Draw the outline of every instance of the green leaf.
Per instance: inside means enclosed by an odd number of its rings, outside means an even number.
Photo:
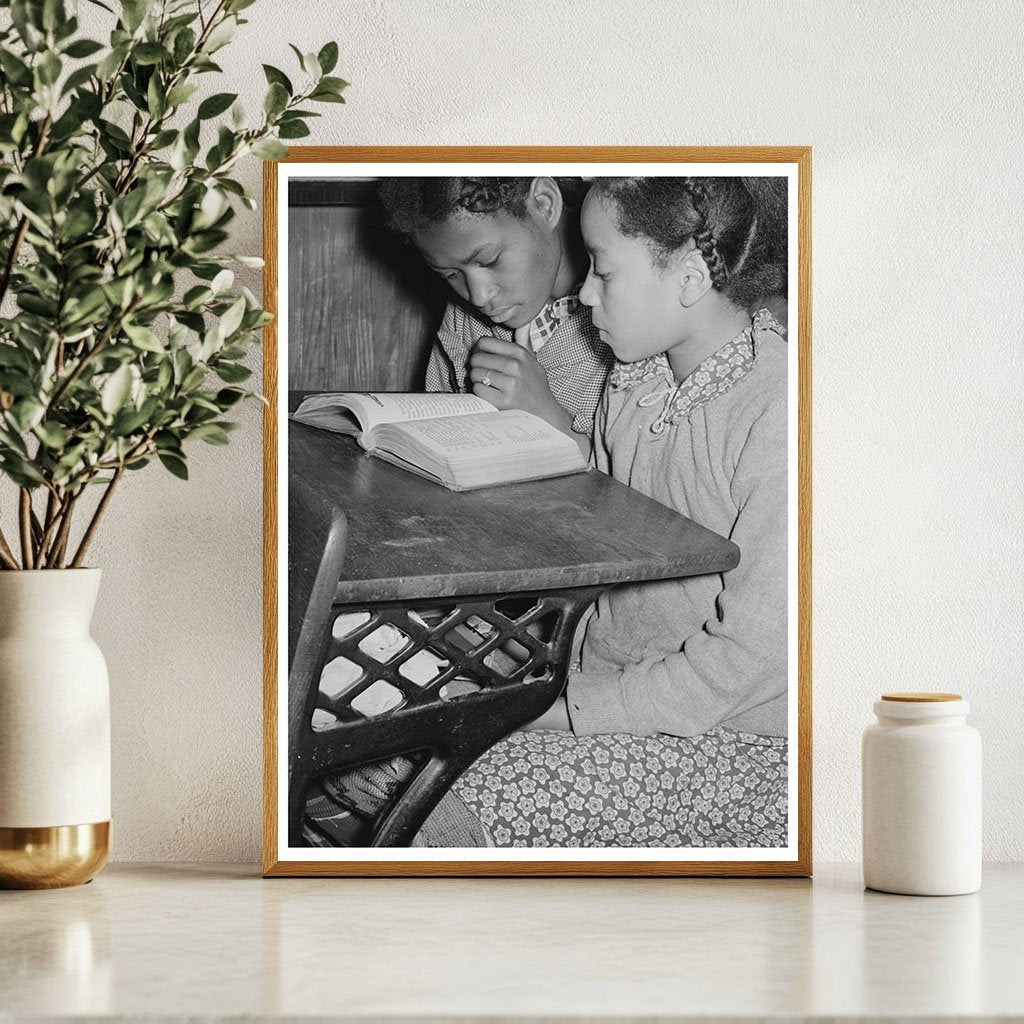
[[[45,421],[37,424],[33,431],[36,437],[48,448],[55,451],[62,449],[70,436],[70,431],[63,427],[51,421]]]
[[[40,5],[26,2],[15,2],[10,5],[10,16],[21,39],[27,49],[31,52],[38,52],[46,47],[46,40],[39,21]]]
[[[151,153],[165,148],[173,143],[178,136],[178,132],[173,129],[166,129],[159,132],[153,139],[149,147]]]
[[[275,82],[270,85],[264,101],[264,108],[269,118],[273,119],[277,115],[284,111],[289,101],[290,97],[288,90],[283,85]]]
[[[121,309],[126,308],[134,295],[135,285],[134,278],[130,277],[118,278],[110,282],[102,283],[101,288],[113,307]]]
[[[229,444],[230,439],[228,434],[222,425],[215,423],[209,423],[201,425],[189,433],[188,438],[202,440],[211,445],[223,446]]]
[[[148,215],[142,223],[142,227],[147,236],[153,244],[163,247],[174,247],[177,243],[177,238],[167,221],[165,216],[157,212],[153,212]]]
[[[131,391],[132,379],[131,368],[127,365],[123,365],[111,374],[104,385],[101,394],[101,408],[109,415],[116,413],[124,403]]]
[[[48,33],[54,33],[58,26],[67,22],[67,15],[64,7],[63,0],[43,0],[42,7],[42,28]]]
[[[59,56],[55,53],[51,51],[46,53],[38,64],[37,69],[40,79],[43,84],[48,86],[56,83],[60,76],[61,70],[61,64]]]
[[[31,430],[41,421],[46,410],[45,406],[31,398],[23,398],[13,403],[7,414],[20,433],[25,433]]]
[[[175,476],[183,480],[188,480],[188,473],[186,464],[184,459],[178,457],[167,453],[159,453],[158,457],[161,463]]]
[[[12,52],[5,47],[0,47],[0,66],[11,84],[15,86],[25,86],[31,84],[32,76],[29,67]]]
[[[190,330],[200,334],[204,332],[205,328],[205,321],[201,314],[178,309],[176,312],[177,319]]]
[[[71,326],[80,325],[92,325],[101,319],[105,319],[108,305],[105,293],[100,289],[92,287],[84,295],[75,297],[64,306],[64,322]]]
[[[65,81],[60,94],[64,96],[73,91],[80,88],[89,81],[96,73],[97,68],[95,64],[91,64],[75,70]]]
[[[226,268],[219,271],[213,279],[210,286],[213,293],[218,295],[223,292],[229,290],[232,286],[234,279],[234,275],[231,270]]]
[[[122,20],[128,32],[132,35],[139,28],[144,19],[152,0],[122,0]]]
[[[24,351],[14,345],[4,344],[0,344],[0,367],[7,366],[13,366],[24,370],[28,368],[28,359]],[[0,389],[2,389],[3,383],[2,375],[0,375]]]
[[[313,53],[309,53],[304,55],[300,55],[300,63],[303,69],[309,78],[314,81],[319,81],[323,73],[319,63],[317,55]]]
[[[207,189],[200,203],[199,214],[193,219],[193,231],[211,227],[216,224],[224,213],[228,205],[225,196],[219,189],[211,187]]]
[[[161,363],[157,376],[156,385],[156,390],[162,393],[166,391],[172,383],[173,375],[173,368],[170,360],[166,360]]]
[[[218,326],[218,333],[221,339],[225,340],[237,331],[241,324],[242,318],[246,311],[245,297],[239,297],[220,318]]]
[[[161,44],[150,42],[143,42],[134,47],[131,51],[132,60],[136,65],[145,66],[158,64],[166,60],[171,61],[171,55]]]
[[[314,101],[322,103],[332,103],[343,104],[347,101],[342,96],[334,92],[321,89],[317,89],[309,98]]]
[[[198,84],[190,83],[185,82],[176,86],[167,94],[167,102],[170,107],[176,107],[188,101],[191,97],[199,88]]]
[[[104,45],[96,41],[88,39],[80,39],[73,42],[63,51],[66,56],[77,59],[88,57],[104,49]]]
[[[165,352],[165,347],[159,338],[147,327],[137,324],[123,324],[123,330],[137,347],[143,351],[161,354]]]
[[[329,75],[336,65],[339,57],[339,49],[337,43],[332,41],[324,45],[319,52],[318,56],[318,60],[321,70],[324,75]]]
[[[185,28],[176,35],[173,44],[173,53],[175,65],[182,66],[194,49],[196,40],[195,32],[188,28]]]
[[[279,126],[277,134],[280,139],[296,139],[306,137],[310,135],[310,130],[302,121],[292,121]]]
[[[102,81],[106,81],[112,78],[126,56],[128,48],[126,44],[115,46],[107,56],[99,63],[96,73],[97,77]]]
[[[5,474],[11,478],[18,486],[33,488],[43,483],[45,479],[38,467],[27,459],[21,459],[11,453],[4,453],[4,458],[0,466]]]
[[[77,17],[72,17],[65,20],[55,27],[54,36],[55,41],[62,46],[70,39],[77,34],[79,27]]]
[[[115,142],[119,148],[127,152],[131,152],[132,146],[130,138],[121,127],[113,122],[106,120],[100,120],[97,125],[105,136]]]
[[[183,379],[179,387],[180,392],[186,395],[200,386],[204,383],[206,375],[206,368],[202,364],[193,368]]]
[[[154,119],[159,119],[163,117],[167,106],[167,98],[157,74],[153,74],[150,79],[147,89],[147,110]]]
[[[319,89],[327,89],[339,93],[343,91],[348,87],[350,83],[338,77],[326,76],[320,80]]]
[[[86,236],[94,227],[96,220],[95,210],[77,206],[68,210],[61,228],[62,237],[73,242]]]
[[[280,84],[285,88],[290,96],[294,95],[294,89],[290,80],[284,73],[275,67],[265,64],[264,63],[263,67],[267,80],[269,84]]]
[[[0,414],[0,456],[20,455],[27,458],[28,452],[25,443],[20,434],[5,426],[6,418]]]
[[[234,388],[226,388],[220,390],[215,397],[215,401],[223,412],[235,405],[250,393]]]
[[[278,160],[288,155],[288,148],[274,139],[265,138],[258,141],[252,148],[252,154],[265,160]]]
[[[210,289],[201,285],[197,285],[187,290],[182,298],[182,303],[186,309],[191,310],[197,309],[206,301],[213,296]]]
[[[251,376],[251,371],[243,365],[235,363],[220,363],[214,368],[216,373],[221,379],[227,383],[239,383],[247,379]]]
[[[122,437],[133,435],[141,428],[147,424],[153,412],[153,407],[151,403],[147,403],[147,407],[139,410],[122,410],[116,415],[111,429],[115,436]]]
[[[203,44],[203,52],[211,54],[231,42],[234,37],[237,27],[237,21],[233,16],[229,16],[214,27]]]
[[[205,120],[215,117],[226,111],[237,98],[237,94],[231,93],[218,93],[203,100],[198,109],[198,119]]]

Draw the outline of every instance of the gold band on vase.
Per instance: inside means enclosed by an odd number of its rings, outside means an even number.
[[[83,884],[95,877],[107,862],[110,850],[111,821],[87,824],[45,827],[0,827],[0,889],[33,889],[67,887]]]

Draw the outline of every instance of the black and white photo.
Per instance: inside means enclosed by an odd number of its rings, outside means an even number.
[[[472,151],[317,150],[307,161],[300,147],[268,173],[268,281],[277,282],[276,393],[267,393],[278,439],[267,551],[276,548],[278,652],[268,669],[266,873],[807,874],[810,866],[809,791],[809,525],[799,513],[809,505],[809,150],[799,149],[622,151],[515,151],[474,161]]]

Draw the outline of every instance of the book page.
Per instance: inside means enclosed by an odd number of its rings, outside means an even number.
[[[458,460],[478,454],[512,452],[522,449],[546,449],[553,445],[579,451],[574,441],[539,417],[519,410],[507,410],[498,414],[491,413],[430,420],[408,424],[403,430],[415,437],[427,448]]]
[[[496,411],[492,404],[474,395],[443,393],[350,393],[328,393],[308,396],[300,405],[293,416],[301,421],[305,415],[331,409],[348,409],[356,416],[365,433],[381,424]]]

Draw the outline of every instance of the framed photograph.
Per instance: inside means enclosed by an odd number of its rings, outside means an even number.
[[[265,332],[265,875],[681,875],[806,876],[811,873],[811,151],[806,147],[660,148],[295,148],[264,172],[264,303],[276,316]]]

